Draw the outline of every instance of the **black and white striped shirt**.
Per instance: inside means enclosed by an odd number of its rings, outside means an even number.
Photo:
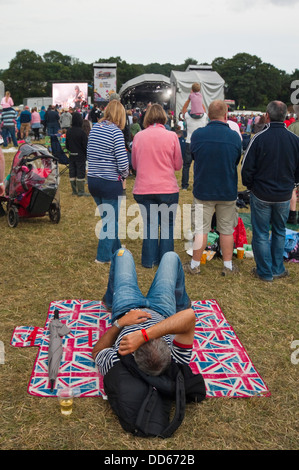
[[[7,108],[2,111],[2,115],[0,115],[0,123],[2,120],[3,124],[3,127],[15,127],[16,121],[18,114],[14,109],[15,108]]]
[[[148,309],[142,309],[151,313],[151,318],[140,324],[136,324],[124,327],[120,332],[114,345],[110,348],[105,348],[97,354],[95,361],[99,368],[100,373],[103,375],[107,374],[110,368],[114,366],[119,360],[117,354],[120,343],[123,337],[135,331],[148,328],[165,319],[165,318],[156,312]],[[176,342],[173,335],[166,335],[163,336],[170,348],[172,357],[176,362],[181,363],[189,364],[192,352],[192,345],[184,345]]]

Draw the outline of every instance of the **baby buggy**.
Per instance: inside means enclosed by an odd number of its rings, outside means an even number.
[[[37,144],[23,144],[19,148],[13,159],[11,171],[6,180],[5,189],[5,195],[1,199],[7,203],[7,219],[9,227],[17,227],[20,218],[40,217],[45,216],[47,212],[52,223],[59,223],[60,219],[60,205],[58,193],[59,180],[58,159],[49,153],[45,146]]]

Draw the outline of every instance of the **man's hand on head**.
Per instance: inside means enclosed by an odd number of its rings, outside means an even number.
[[[132,353],[141,346],[144,342],[144,338],[140,329],[127,335],[123,337],[120,343],[118,351],[120,355],[126,355]],[[140,324],[151,318],[151,313],[138,309],[131,310],[125,315],[118,320],[119,325],[122,327],[138,324]]]
[[[118,322],[121,327],[130,326],[130,325],[139,324],[145,322],[146,320],[151,318],[151,314],[145,311],[139,309],[129,310],[125,315],[118,319]]]

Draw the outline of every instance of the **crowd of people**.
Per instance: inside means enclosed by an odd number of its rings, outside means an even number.
[[[207,112],[204,106],[199,84],[195,82],[177,120],[172,111],[165,112],[162,105],[149,103],[141,107],[125,110],[117,93],[112,94],[106,107],[97,105],[63,109],[58,106],[51,106],[39,110],[25,106],[21,112],[14,108],[13,100],[8,90],[1,102],[1,131],[4,148],[8,146],[10,138],[13,145],[18,146],[18,138],[26,140],[31,130],[35,142],[40,140],[40,132],[49,136],[64,135],[70,163],[69,168],[70,183],[73,195],[93,197],[105,222],[100,235],[96,259],[96,263],[109,263],[114,252],[121,246],[117,236],[120,198],[126,189],[126,178],[132,173],[135,177],[133,195],[140,208],[144,224],[143,242],[141,260],[144,267],[152,267],[159,264],[164,254],[174,249],[173,233],[176,210],[168,212],[167,222],[157,208],[164,204],[168,208],[174,208],[178,205],[180,188],[175,173],[182,169],[181,190],[188,190],[190,166],[194,161],[193,202],[193,215],[196,205],[203,207],[202,237],[195,234],[192,261],[183,268],[190,274],[200,273],[200,262],[211,223],[211,218],[215,213],[224,265],[223,275],[233,273],[237,268],[232,264],[233,241],[233,231],[236,224],[236,204],[238,179],[237,170],[244,147],[242,142],[246,134],[252,138],[245,153],[247,163],[259,133],[268,127],[273,128],[272,120],[270,113],[251,115],[229,113],[226,104],[220,100],[211,103]],[[283,113],[283,120],[279,120],[287,136],[298,134],[298,110],[295,105],[293,114],[289,114],[285,106]],[[287,222],[297,223],[296,205],[297,201],[296,187],[293,188],[288,211]],[[284,177],[288,185],[293,178],[293,187],[298,181],[295,159],[290,174]],[[271,196],[275,202],[281,189],[279,182],[269,184],[274,186],[276,196]],[[267,200],[271,192],[268,187],[268,194],[263,196]],[[251,190],[244,175],[245,186]],[[86,176],[89,192],[85,191]],[[198,232],[195,227],[193,219],[193,232]],[[283,198],[289,196],[284,192]],[[106,209],[112,207],[112,212]]]
[[[63,108],[58,105],[51,105],[46,109],[43,105],[40,110],[35,106],[30,109],[27,105],[21,108],[14,106],[14,102],[8,90],[1,101],[0,112],[0,131],[3,141],[3,147],[5,148],[12,144],[17,148],[19,143],[27,140],[40,141],[46,136],[61,134],[65,134],[72,126],[72,117],[74,113],[79,113],[89,126],[85,129],[87,133],[90,129],[92,124],[96,122],[99,117],[103,116],[103,110],[96,106],[92,107],[86,105],[84,108]]]
[[[182,168],[186,153],[182,153],[179,138],[181,131],[172,132],[166,129],[168,117],[161,106],[154,104],[147,109],[143,123],[144,129],[135,135],[132,146],[132,166],[137,171],[133,192],[135,200],[144,208],[143,215],[145,228],[142,252],[142,265],[146,267],[158,265],[155,277],[147,295],[143,295],[139,289],[133,254],[121,246],[112,254],[107,288],[103,300],[112,313],[112,326],[96,343],[93,350],[93,357],[102,375],[108,376],[121,360],[122,356],[133,354],[138,368],[146,374],[152,376],[163,374],[169,366],[171,358],[180,363],[190,363],[194,335],[195,319],[185,285],[185,275],[200,275],[200,261],[211,226],[212,216],[216,213],[217,230],[220,234],[220,242],[223,260],[223,275],[237,274],[238,270],[232,261],[234,244],[233,233],[237,223],[238,166],[242,156],[242,134],[228,124],[228,110],[224,101],[216,100],[210,104],[207,115],[203,112],[199,118],[186,111],[182,116],[192,127],[188,141],[189,152],[194,162],[193,204],[202,207],[202,220],[196,220],[192,261],[183,265],[171,246],[172,218],[163,221],[163,214],[159,221],[156,213],[150,219],[149,208],[162,203],[169,204],[179,200],[179,189],[173,174]],[[284,103],[273,101],[267,107],[263,130],[255,134],[243,155],[241,176],[243,184],[250,190],[253,234],[252,244],[256,264],[251,274],[266,283],[288,276],[283,260],[286,224],[295,183],[299,182],[299,136],[287,129],[284,123],[288,109]],[[147,236],[152,226],[160,224],[160,235],[167,222],[169,234],[166,246],[158,240],[157,233],[151,238]],[[130,396],[122,397],[122,405],[130,408]],[[119,375],[118,388],[123,391]],[[269,239],[270,229],[273,235]]]
[[[125,110],[117,94],[112,95],[104,110],[95,106],[82,110],[58,109],[52,105],[46,112],[25,108],[20,114],[20,136],[26,139],[31,128],[37,141],[41,125],[50,136],[63,130],[70,159],[70,179],[72,194],[80,196],[89,194],[93,197],[103,221],[95,260],[96,264],[108,264],[110,269],[104,301],[112,313],[112,326],[94,347],[93,356],[103,376],[119,361],[119,355],[136,354],[136,363],[148,375],[162,374],[169,365],[170,356],[181,363],[189,363],[194,335],[195,317],[185,285],[185,275],[197,275],[201,273],[201,259],[211,227],[212,218],[216,215],[216,228],[220,236],[220,244],[223,261],[222,275],[227,276],[239,272],[233,261],[234,240],[233,233],[237,223],[238,167],[242,159],[241,172],[242,183],[250,192],[253,251],[256,265],[251,274],[268,283],[288,275],[283,262],[286,223],[292,209],[296,211],[295,185],[299,182],[299,122],[293,116],[288,117],[286,105],[278,100],[269,103],[265,114],[258,116],[229,116],[227,105],[223,100],[215,100],[205,110],[200,93],[200,87],[194,87],[176,122],[173,112],[166,113],[160,104],[149,104],[143,109]],[[140,207],[144,227],[141,263],[144,268],[158,267],[152,286],[145,297],[139,290],[133,254],[121,246],[118,234],[120,202],[126,187],[125,182],[131,171],[134,175],[133,197]],[[180,191],[189,189],[189,170],[194,161],[193,208],[200,208],[201,212],[194,210],[193,254],[190,262],[183,264],[174,250],[174,224]],[[2,114],[4,147],[8,145],[8,133],[14,143],[14,110],[11,98],[7,93],[2,104]],[[0,151],[0,195],[3,195],[4,159]],[[244,133],[250,133],[251,139],[242,158]],[[175,173],[182,170],[181,189],[178,184]],[[86,175],[89,193],[85,193],[84,187]],[[165,218],[161,206],[169,208]],[[294,106],[294,113],[299,116],[299,106]]]

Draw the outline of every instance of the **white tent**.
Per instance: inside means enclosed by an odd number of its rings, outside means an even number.
[[[1,101],[5,94],[5,86],[3,82],[4,81],[0,81],[0,101]]]
[[[191,91],[192,84],[196,82],[201,83],[201,91],[203,98],[204,105],[207,111],[211,102],[217,99],[224,100],[224,81],[220,75],[209,66],[190,66],[185,72],[179,71],[172,71],[170,76],[171,90],[170,108],[175,112],[176,117],[178,117]]]

